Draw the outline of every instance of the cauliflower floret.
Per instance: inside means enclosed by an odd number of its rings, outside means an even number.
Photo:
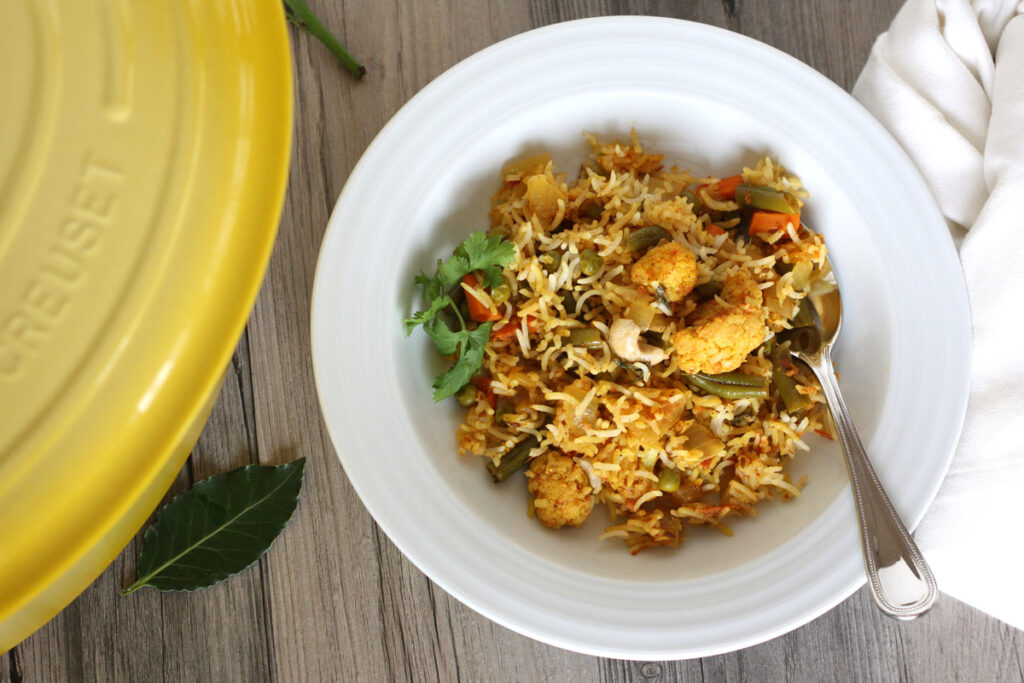
[[[593,490],[588,477],[584,471],[572,458],[553,451],[548,451],[532,461],[526,475],[528,479],[528,489],[534,500],[534,507],[538,520],[547,527],[557,529],[566,526],[580,526],[590,514],[593,504]]]
[[[636,284],[643,285],[652,291],[656,291],[659,285],[663,286],[665,298],[672,302],[679,301],[694,288],[697,277],[696,257],[690,249],[683,245],[675,242],[668,242],[650,249],[631,269],[631,279]]]
[[[727,274],[720,294],[721,298],[730,303],[740,307],[749,312],[759,312],[763,304],[763,293],[753,275],[747,269],[738,269]]]
[[[737,370],[748,354],[763,342],[767,334],[767,328],[760,315],[735,307],[725,307],[713,300],[698,308],[699,323],[676,332],[672,337],[678,367],[684,372],[717,374]]]
[[[726,275],[720,296],[728,305],[715,300],[708,301],[698,307],[691,325],[676,332],[672,337],[678,366],[683,372],[716,374],[733,371],[740,366],[748,354],[763,342],[768,332],[762,309],[763,295],[756,280],[748,270],[738,269]]]

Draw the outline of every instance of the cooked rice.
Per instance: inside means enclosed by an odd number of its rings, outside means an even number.
[[[544,154],[507,166],[491,212],[492,230],[516,245],[516,260],[505,274],[512,293],[506,305],[495,305],[485,291],[473,291],[475,297],[505,316],[492,329],[515,324],[514,334],[493,338],[487,347],[481,374],[491,380],[491,394],[507,404],[502,421],[483,391],[458,429],[459,453],[480,455],[496,464],[527,433],[540,437],[532,456],[553,451],[572,458],[585,474],[596,501],[606,504],[613,521],[601,538],[623,538],[632,553],[657,545],[675,546],[683,539],[685,523],[713,526],[731,535],[723,518],[755,515],[755,506],[763,500],[796,498],[803,482],[792,483],[784,468],[798,450],[808,449],[802,438],[808,432],[828,433],[821,391],[805,368],[791,369],[800,391],[812,400],[812,407],[796,417],[787,414],[774,383],[767,398],[723,399],[694,388],[679,368],[676,353],[656,365],[620,361],[608,346],[610,327],[637,299],[653,300],[631,280],[631,267],[642,254],[627,249],[627,235],[642,226],[661,225],[673,241],[686,246],[697,256],[697,285],[720,282],[745,270],[765,297],[759,314],[771,336],[792,326],[791,320],[811,284],[795,281],[796,264],[808,263],[813,274],[824,266],[826,248],[821,237],[798,225],[754,240],[731,229],[740,219],[721,221],[713,228],[708,213],[697,214],[679,194],[696,182],[703,205],[722,212],[736,211],[738,204],[711,193],[716,177],[696,179],[675,167],[665,168],[660,154],[646,153],[633,133],[631,145],[589,139],[593,153],[572,182]],[[702,300],[696,290],[674,303],[661,302],[656,339],[671,352],[673,334],[688,325]],[[742,180],[806,197],[799,180],[766,157],[753,168],[743,168]],[[773,367],[762,346],[750,352],[738,371],[769,379]],[[600,348],[569,345],[570,332],[589,327],[601,334]],[[589,248],[599,254],[604,264],[589,277],[581,273],[582,253]],[[674,469],[681,475],[679,488],[669,492],[658,487],[659,473]],[[539,517],[552,498],[530,504]],[[560,266],[552,269],[548,252],[561,252]],[[715,293],[723,310],[737,305]]]

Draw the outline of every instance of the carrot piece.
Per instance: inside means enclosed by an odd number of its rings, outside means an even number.
[[[713,223],[708,225],[706,231],[710,234],[715,236],[725,234],[726,231],[721,227]]]
[[[503,339],[514,335],[516,330],[520,328],[521,324],[520,319],[518,316],[499,328],[492,328],[490,335],[491,340]],[[535,320],[534,316],[528,315],[526,317],[528,329],[532,331],[535,326]]]
[[[483,376],[475,376],[471,378],[471,380],[478,390],[488,402],[492,409],[496,408],[497,399],[492,389],[492,381],[490,378]]]
[[[800,214],[786,214],[763,211],[756,211],[752,214],[749,234],[768,233],[779,231],[785,231],[788,223],[792,223],[794,228],[798,228],[800,224]]]
[[[478,322],[486,322],[499,320],[503,317],[500,313],[493,311],[479,300],[468,292],[465,293],[466,300],[470,315],[472,319]],[[475,274],[469,273],[462,278],[462,282],[468,286],[478,288],[481,283]]]
[[[741,175],[736,175],[721,180],[713,186],[713,192],[718,198],[731,200],[735,198],[735,193],[738,186],[742,181]]]

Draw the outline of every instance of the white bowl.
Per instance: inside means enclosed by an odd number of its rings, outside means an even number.
[[[969,318],[964,284],[950,236],[921,178],[893,140],[851,97],[811,68],[767,46],[727,31],[677,20],[617,17],[565,23],[523,34],[476,54],[438,78],[405,106],[371,144],[340,196],[322,246],[312,305],[313,361],[325,419],[347,475],[379,525],[413,562],[454,597],[497,622],[544,642],[591,654],[634,659],[664,659],[703,656],[755,644],[803,624],[841,602],[864,582],[855,515],[838,447],[820,438],[789,468],[795,478],[807,473],[809,482],[797,501],[761,505],[758,517],[736,521],[732,539],[707,529],[691,529],[682,549],[648,551],[632,557],[619,542],[597,542],[605,520],[599,510],[582,529],[552,532],[526,516],[527,493],[521,479],[494,486],[478,458],[459,458],[453,437],[461,412],[455,402],[432,403],[430,381],[443,367],[422,331],[406,339],[399,321],[420,305],[411,280],[420,269],[428,271],[472,230],[488,227],[489,202],[506,161],[546,149],[563,168],[574,168],[588,152],[581,131],[625,139],[635,125],[644,143],[682,167],[725,174],[768,153],[801,176],[812,194],[803,218],[827,237],[845,303],[844,330],[836,353],[842,388],[881,478],[908,524],[919,522],[947,469],[963,419],[968,383]]]

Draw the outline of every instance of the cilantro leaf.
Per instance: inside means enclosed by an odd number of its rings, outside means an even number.
[[[453,330],[440,318],[435,318],[431,322],[424,324],[424,330],[434,342],[439,353],[444,356],[453,354],[457,351],[458,344],[463,338],[466,332],[457,332]]]
[[[484,349],[489,339],[492,323],[481,324],[476,330],[467,330],[456,334],[461,337],[458,361],[449,370],[436,377],[432,385],[435,389],[433,400],[438,401],[453,395],[470,381],[471,377],[478,371],[482,364],[484,353]]]
[[[413,281],[422,287],[423,291],[423,298],[425,302],[431,302],[443,293],[444,287],[440,278],[436,275],[430,279],[422,271]],[[443,263],[439,258],[438,263],[438,268]]]
[[[415,314],[411,317],[403,320],[405,327],[405,332],[408,337],[416,327],[421,324],[426,325],[435,319],[438,312],[439,312],[449,305],[453,305],[453,300],[446,294],[433,299],[428,308]]]
[[[477,271],[483,272],[483,285],[494,288],[503,282],[502,269],[512,264],[516,254],[516,246],[499,236],[488,236],[482,231],[475,231],[457,247],[450,258],[444,261],[438,260],[436,273],[432,278],[423,273],[415,277],[415,283],[421,287],[426,308],[403,321],[407,336],[420,324],[443,356],[458,354],[458,359],[452,367],[434,380],[434,400],[438,401],[455,393],[464,386],[482,365],[485,347],[489,339],[491,323],[485,323],[472,330],[468,329],[465,322],[459,314],[453,298],[448,293],[465,275]],[[448,321],[437,315],[448,306],[452,308],[456,321]]]
[[[442,282],[446,289],[453,286],[459,282],[461,278],[472,271],[468,260],[465,256],[459,255],[457,249],[455,254],[438,267],[438,277]]]
[[[476,231],[456,248],[451,258],[438,268],[438,275],[448,287],[454,285],[465,275],[477,270],[483,271],[484,276],[483,284],[489,288],[501,284],[501,269],[512,264],[515,257],[515,246],[498,235],[488,237],[483,231]]]

